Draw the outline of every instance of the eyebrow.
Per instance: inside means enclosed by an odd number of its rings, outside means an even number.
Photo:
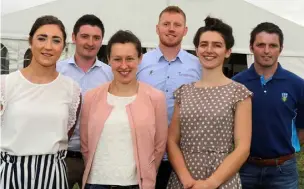
[[[36,36],[40,37],[48,37],[48,35],[44,34],[40,34]],[[52,38],[61,39],[63,39],[61,37],[57,36],[52,36]]]
[[[220,44],[224,44],[222,42],[218,41],[211,41],[211,43]],[[200,44],[203,43],[209,43],[209,41],[201,41]]]

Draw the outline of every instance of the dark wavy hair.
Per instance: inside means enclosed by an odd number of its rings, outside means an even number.
[[[209,16],[205,18],[205,26],[199,28],[196,33],[193,40],[193,43],[196,49],[199,45],[200,36],[204,33],[208,31],[214,31],[219,33],[223,38],[225,42],[226,49],[230,49],[232,48],[234,44],[234,40],[232,27],[225,23],[221,20],[217,18],[213,18]]]

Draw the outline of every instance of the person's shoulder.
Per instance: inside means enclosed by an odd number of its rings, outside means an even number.
[[[283,73],[287,79],[291,80],[291,81],[296,83],[303,84],[304,80],[304,79],[299,76],[296,74],[288,70],[284,69],[283,68]]]
[[[238,73],[234,76],[233,75],[232,80],[239,82],[242,82],[247,80],[249,72],[249,69],[242,71]]]
[[[157,48],[150,50],[143,54],[143,58],[148,58],[155,57],[155,56],[157,53]]]
[[[96,95],[97,94],[101,92],[107,92],[108,86],[109,86],[111,82],[107,82],[105,83],[104,83],[100,85],[99,86],[88,90],[85,94],[85,96],[91,97]]]
[[[152,98],[161,98],[165,97],[165,96],[164,92],[154,87],[153,86],[146,83],[142,82],[139,81],[139,84],[142,89],[144,89],[141,91],[143,91],[147,94]]]
[[[66,67],[70,64],[69,63],[73,57],[72,57],[65,59],[61,60],[56,63],[56,69],[59,73],[60,72]]]
[[[199,61],[198,57],[190,53],[185,50],[182,50],[184,54],[184,56],[185,56],[193,61],[198,62],[199,62]]]

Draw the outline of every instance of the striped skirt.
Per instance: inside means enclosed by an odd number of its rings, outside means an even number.
[[[67,151],[61,151],[56,154],[43,155],[23,156],[12,156],[5,152],[1,152],[0,181],[0,188],[3,189],[68,189],[67,175],[66,170],[66,165],[64,159],[66,156]]]

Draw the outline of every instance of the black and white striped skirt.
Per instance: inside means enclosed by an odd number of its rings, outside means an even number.
[[[12,156],[5,152],[1,152],[0,181],[0,188],[3,189],[68,189],[67,175],[66,170],[66,165],[64,159],[67,153],[66,150],[55,153],[57,154],[42,155],[24,156]]]

